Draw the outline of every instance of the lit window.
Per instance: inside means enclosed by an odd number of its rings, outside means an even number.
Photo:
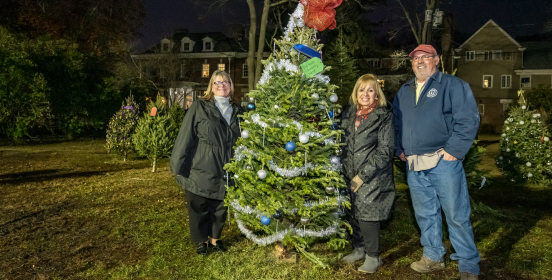
[[[511,88],[511,75],[502,75],[501,80],[501,88]]]
[[[466,60],[475,60],[475,51],[466,51]]]
[[[246,78],[247,76],[248,78],[248,66],[247,64],[243,64],[243,70],[242,77]]]
[[[203,64],[202,77],[204,78],[208,78],[209,76],[209,64]]]
[[[529,76],[522,76],[521,79],[521,88],[531,88],[531,77]]]
[[[493,86],[493,76],[491,75],[483,75],[483,88],[492,88]]]
[[[223,71],[225,71],[225,64],[221,63],[219,63],[218,66],[218,70]]]

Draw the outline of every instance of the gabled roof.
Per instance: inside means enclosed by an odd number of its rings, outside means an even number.
[[[552,69],[552,42],[548,41],[540,41],[536,42],[524,42],[524,44],[527,48],[524,53],[524,61],[523,68],[528,70],[531,69]]]
[[[507,33],[497,24],[491,19],[485,24],[470,37],[462,44],[457,48],[455,49],[457,50],[462,49],[466,43],[470,41],[473,38],[481,31],[490,24],[491,25],[495,27],[501,32],[509,39],[519,48],[523,48],[520,44]]]

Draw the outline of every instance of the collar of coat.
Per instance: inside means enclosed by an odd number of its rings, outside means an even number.
[[[349,128],[352,133],[359,133],[363,131],[367,128],[371,126],[382,115],[388,114],[392,110],[392,106],[388,101],[385,105],[378,105],[374,111],[370,113],[365,121],[355,130],[354,128],[356,115],[357,105],[352,105],[349,107],[348,116],[350,128]]]
[[[427,80],[431,79],[435,81],[440,84],[442,81],[443,73],[437,69],[436,72]],[[416,86],[417,82],[416,81],[416,77],[415,77],[410,80],[406,82],[403,86]],[[427,84],[427,81],[426,82]]]
[[[370,115],[379,115],[387,113],[392,110],[392,107],[390,103],[388,102],[383,106],[378,104],[378,105],[374,111],[370,113],[371,114],[367,117],[370,117]],[[348,112],[348,118],[356,118],[357,105],[351,105],[351,106]]]

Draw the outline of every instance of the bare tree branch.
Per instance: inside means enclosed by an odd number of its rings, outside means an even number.
[[[398,4],[399,3],[403,10],[410,25],[413,33],[415,37],[418,44],[421,44],[419,35],[418,35],[414,25],[413,24],[408,12],[407,11],[404,6],[400,0],[397,0]]]

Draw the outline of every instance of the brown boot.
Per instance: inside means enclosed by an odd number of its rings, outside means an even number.
[[[476,275],[466,272],[461,272],[460,275],[460,280],[478,280],[478,275]]]
[[[436,262],[432,261],[425,257],[422,257],[419,261],[412,263],[410,267],[414,270],[421,273],[425,273],[430,272],[436,270],[440,270],[445,268],[445,266],[444,262]]]

